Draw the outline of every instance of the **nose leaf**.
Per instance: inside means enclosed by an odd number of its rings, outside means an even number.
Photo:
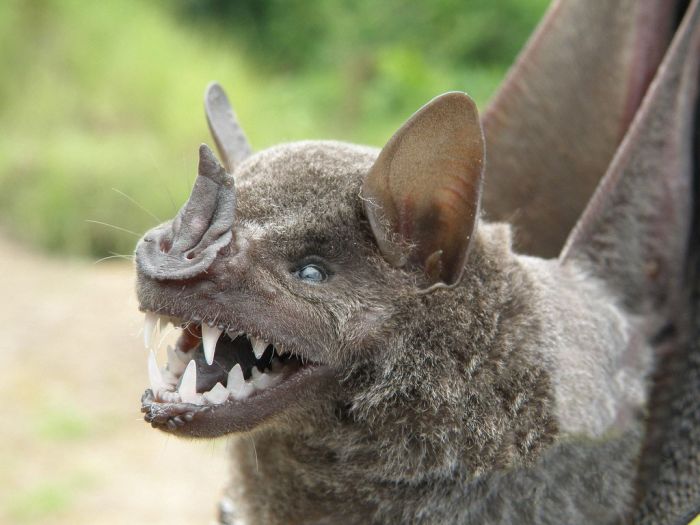
[[[147,233],[138,244],[136,252],[137,265],[144,274],[155,279],[186,279],[195,277],[208,269],[220,250],[231,241],[236,201],[234,179],[217,160],[210,148],[203,144],[199,147],[199,162],[198,173],[190,197],[173,220],[157,227]]]

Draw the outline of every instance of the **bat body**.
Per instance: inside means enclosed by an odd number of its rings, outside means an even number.
[[[231,249],[238,261],[216,260],[207,272],[225,280],[224,285],[210,280],[189,284],[186,305],[177,304],[181,282],[166,296],[170,281],[140,280],[140,300],[146,309],[186,319],[181,308],[245,333],[259,334],[314,362],[331,363],[340,381],[285,400],[289,404],[253,431],[254,447],[245,438],[233,445],[238,479],[230,486],[237,505],[245,504],[260,523],[291,522],[361,508],[357,521],[417,522],[423,512],[431,521],[501,523],[520,520],[529,501],[531,523],[556,523],[566,498],[579,494],[576,520],[605,523],[617,516],[633,493],[633,459],[641,441],[637,412],[644,406],[644,376],[650,367],[651,349],[634,347],[634,357],[625,356],[638,331],[603,285],[575,266],[513,254],[508,226],[480,224],[470,246],[469,268],[457,287],[418,295],[413,276],[390,266],[378,255],[358,198],[364,175],[371,167],[377,152],[335,143],[299,143],[260,153],[241,166],[236,182],[238,220],[256,233],[241,250]],[[287,288],[288,260],[275,255],[288,246],[292,253],[300,246],[333,265],[334,276],[308,290]],[[216,435],[239,430],[225,419],[198,424],[197,416],[177,431]],[[613,457],[621,472],[607,485],[586,480],[585,471],[607,471]],[[486,505],[483,491],[492,488],[489,478],[502,487]],[[233,319],[222,309],[227,304],[241,305]],[[524,487],[543,493],[538,499],[523,496]],[[235,275],[259,271],[262,277],[242,280]],[[286,196],[286,204],[271,205],[278,193]],[[579,484],[596,486],[581,496]],[[325,402],[298,403],[308,396]],[[465,503],[471,495],[478,510]],[[279,480],[293,480],[284,490]]]
[[[625,96],[616,97],[597,138],[590,114],[583,115],[580,139],[595,144],[593,159],[572,167],[570,177],[586,172],[590,191],[603,178],[567,241],[556,228],[535,243],[543,218],[559,215],[555,205],[539,215],[525,208],[514,230],[524,248],[515,250],[511,224],[483,220],[482,199],[488,216],[504,219],[519,206],[510,201],[489,208],[491,173],[497,187],[525,149],[510,145],[524,119],[507,126],[500,116],[518,100],[505,89],[481,122],[473,102],[461,92],[439,96],[413,115],[381,150],[329,141],[290,143],[252,154],[220,87],[211,85],[204,104],[224,165],[203,145],[193,193],[175,218],[146,233],[136,249],[139,305],[147,314],[146,337],[158,319],[184,327],[163,371],[149,359],[150,389],[143,395],[143,410],[152,425],[177,435],[206,438],[232,434],[232,478],[219,514],[222,523],[623,523],[637,513],[650,520],[654,494],[668,495],[648,487],[666,464],[639,458],[658,457],[658,436],[650,425],[659,388],[653,374],[691,345],[693,298],[686,292],[695,277],[688,270],[694,174],[700,14],[697,0],[690,5],[667,51],[663,39],[653,41],[651,60],[633,69]],[[545,182],[553,180],[566,154],[543,163],[522,164],[526,181],[540,165]],[[509,84],[538,94],[537,84],[520,65]],[[697,398],[682,392],[672,399],[683,407],[663,414],[697,412]],[[529,50],[539,68],[549,67],[536,39]],[[636,31],[647,26],[620,16],[611,18]],[[580,212],[590,195],[583,188],[574,205]],[[542,258],[555,247],[565,245],[558,258]],[[574,2],[553,9],[577,14]],[[646,2],[652,12],[662,4]]]

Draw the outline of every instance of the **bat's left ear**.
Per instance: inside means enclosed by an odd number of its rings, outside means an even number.
[[[361,191],[365,212],[380,250],[387,261],[395,266],[421,269],[425,275],[424,288],[456,285],[461,278],[477,220],[480,203],[484,157],[484,143],[483,134],[475,104],[465,93],[451,92],[437,97],[414,114],[393,136],[382,150],[367,176]]]
[[[206,89],[204,99],[205,113],[210,130],[227,171],[233,174],[236,167],[252,154],[252,150],[223,89],[218,83],[212,81]]]

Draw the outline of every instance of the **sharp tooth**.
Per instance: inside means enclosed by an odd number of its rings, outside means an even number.
[[[253,352],[258,360],[260,359],[268,345],[266,341],[261,340],[251,336],[250,340],[252,345]]]
[[[211,404],[218,404],[222,403],[227,400],[230,393],[220,382],[217,382],[215,386],[208,392],[204,393],[203,397],[205,401]]]
[[[156,359],[155,354],[152,350],[149,352],[148,363],[148,371],[149,379],[151,390],[155,393],[162,389],[167,389],[166,384],[162,377]]]
[[[145,312],[144,333],[144,344],[146,348],[150,348],[153,339],[153,335],[156,329],[156,326],[158,322],[158,317],[155,313],[151,312]]]
[[[178,392],[183,403],[195,403],[197,399],[196,384],[196,366],[195,361],[190,361],[186,368],[182,377],[178,391]]]
[[[257,390],[262,390],[276,384],[281,380],[282,376],[279,374],[274,374],[260,373],[257,368],[253,368],[251,372],[251,378],[248,383]]]
[[[236,364],[229,373],[227,383],[227,390],[229,390],[234,399],[239,400],[247,398],[254,390],[254,385],[245,382],[240,364]]]
[[[218,340],[222,332],[223,331],[216,327],[211,327],[206,324],[202,324],[202,339],[205,357],[207,364],[212,365],[214,358],[216,346]]]
[[[167,386],[168,390],[173,390],[177,384],[179,378],[169,370],[166,367],[161,370],[161,375]]]
[[[187,352],[181,350],[176,347],[174,350],[175,356],[182,362],[186,365],[187,364],[194,358],[194,352],[187,351]]]
[[[168,345],[167,352],[168,362],[167,366],[169,371],[173,374],[177,376],[181,376],[186,368],[187,362],[184,362],[176,352],[174,348]]]
[[[179,395],[175,392],[165,391],[163,390],[159,392],[158,398],[162,401],[170,403],[178,403],[181,401]]]
[[[245,383],[245,382],[240,364],[237,363],[228,373],[227,386],[228,390],[233,393],[237,393]]]
[[[268,388],[273,386],[277,384],[282,378],[281,374],[274,374],[264,373],[256,380],[255,385],[256,389],[260,390]]]

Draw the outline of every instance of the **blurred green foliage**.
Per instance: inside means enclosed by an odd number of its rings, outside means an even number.
[[[400,0],[356,0],[351,2],[339,0],[237,0],[179,0],[180,11],[187,16],[219,25],[229,34],[238,35],[247,52],[269,68],[286,71],[322,67],[355,60],[363,55],[368,62],[377,48],[398,47],[431,62],[435,61],[456,68],[467,66],[508,64],[522,45],[524,37],[531,31],[547,3],[541,0],[436,0],[428,2]]]
[[[139,232],[173,215],[188,192],[195,173],[197,144],[210,141],[200,105],[203,89],[212,78],[220,81],[226,88],[253,146],[259,149],[278,142],[310,138],[329,138],[381,145],[411,112],[440,92],[457,89],[469,92],[482,108],[547,5],[547,0],[439,0],[434,2],[321,0],[312,3],[299,0],[209,0],[84,2],[76,0],[6,0],[0,3],[0,62],[4,78],[0,85],[0,226],[14,237],[57,253],[100,257],[130,253]]]
[[[40,522],[47,523],[47,519],[58,516],[69,509],[79,497],[82,492],[96,484],[96,480],[91,475],[81,472],[72,472],[67,475],[60,476],[53,480],[42,480],[30,488],[18,491],[7,509],[7,517],[11,519],[11,523],[20,524],[28,524]]]

